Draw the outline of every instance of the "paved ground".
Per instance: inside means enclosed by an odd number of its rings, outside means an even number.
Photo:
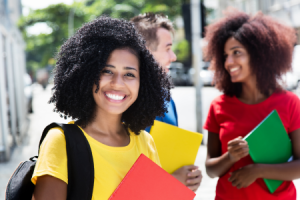
[[[6,163],[0,163],[0,199],[4,199],[5,193],[5,188],[8,180],[15,169],[20,162],[25,160],[32,156],[37,154],[37,149],[40,136],[43,129],[48,123],[53,121],[60,122],[67,122],[52,112],[54,106],[47,104],[51,93],[49,86],[45,92],[38,84],[34,91],[34,113],[29,116],[31,122],[27,136],[22,145],[21,145],[14,149],[12,157],[10,161]],[[179,126],[192,131],[196,130],[195,96],[195,89],[192,87],[178,87],[172,90],[172,96],[176,104],[179,118]],[[213,200],[215,195],[215,188],[217,179],[211,179],[206,175],[205,170],[204,163],[206,155],[206,145],[201,145],[195,164],[202,170],[203,178],[201,186],[197,192],[196,200]],[[217,90],[211,87],[206,87],[202,89],[203,121],[206,117],[210,103],[214,98],[220,94]],[[300,180],[295,181],[296,188],[300,191]],[[206,141],[206,133],[204,130],[204,141]],[[297,198],[300,200],[300,197]]]
[[[62,122],[67,123],[56,114],[52,112],[53,106],[47,103],[49,99],[51,93],[50,88],[46,88],[48,89],[44,91],[40,85],[36,85],[34,92],[33,107],[34,113],[29,115],[30,123],[28,132],[22,144],[14,149],[12,156],[10,161],[5,163],[0,163],[0,199],[5,199],[5,190],[8,180],[20,162],[26,160],[32,156],[37,155],[39,139],[44,127],[50,123],[48,122]]]

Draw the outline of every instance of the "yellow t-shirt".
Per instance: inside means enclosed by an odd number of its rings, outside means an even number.
[[[122,147],[113,147],[102,144],[87,134],[82,130],[90,145],[93,156],[94,164],[94,187],[92,199],[95,200],[101,200],[108,199],[137,159],[140,155],[142,153],[160,166],[160,162],[154,142],[150,134],[145,131],[141,131],[140,135],[136,135],[130,131],[130,142],[128,146]],[[36,185],[37,178],[44,175],[50,175],[68,183],[67,163],[66,146],[65,137],[61,128],[52,128],[45,138],[41,146],[39,156],[32,178],[32,182]]]

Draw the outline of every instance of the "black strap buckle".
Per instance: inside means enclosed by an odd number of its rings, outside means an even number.
[[[32,161],[36,161],[38,157],[39,156],[34,156],[29,159]]]

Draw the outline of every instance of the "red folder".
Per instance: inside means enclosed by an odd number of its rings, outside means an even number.
[[[147,157],[145,155],[141,154],[137,160],[128,172],[122,181],[108,200],[193,200],[196,194],[176,179]]]

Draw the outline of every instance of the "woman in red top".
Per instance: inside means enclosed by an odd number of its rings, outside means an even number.
[[[282,89],[278,82],[281,75],[291,69],[293,47],[296,41],[296,35],[293,29],[277,22],[269,17],[259,13],[251,17],[244,13],[235,11],[207,28],[206,39],[208,43],[206,54],[206,58],[211,60],[212,66],[215,72],[215,85],[225,94],[218,97],[212,102],[204,128],[208,130],[208,137],[206,167],[207,174],[212,178],[219,177],[216,192],[216,200],[243,200],[247,199],[251,200],[296,199],[296,190],[292,181],[300,177],[300,101],[296,95]],[[290,162],[281,164],[254,164],[249,155],[248,143],[242,139],[266,117],[273,109],[276,109],[287,131],[292,142],[294,160]],[[276,191],[271,195],[262,178],[280,180],[284,181]]]

